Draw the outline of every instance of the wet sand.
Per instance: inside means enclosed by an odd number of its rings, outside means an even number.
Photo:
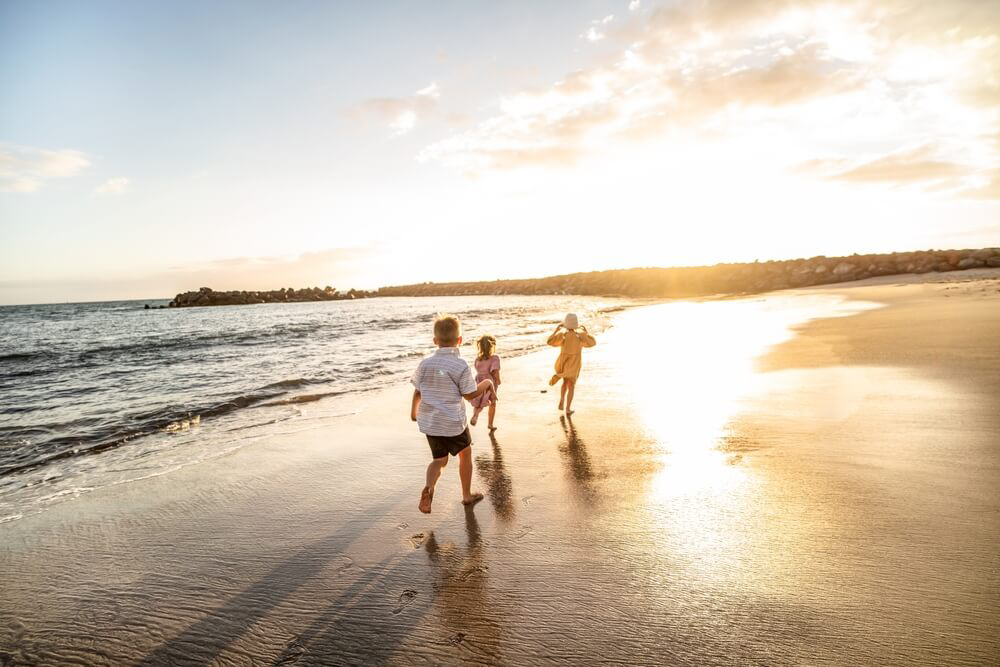
[[[587,358],[572,419],[555,412],[556,393],[543,390],[555,351],[507,361],[495,439],[487,436],[484,419],[474,431],[477,484],[488,498],[470,510],[460,506],[456,464],[445,469],[430,517],[415,510],[429,451],[408,417],[408,386],[350,399],[359,412],[322,428],[288,432],[220,459],[160,477],[81,496],[41,514],[0,526],[0,663],[7,664],[825,664],[995,664],[1000,643],[1000,271],[913,278],[781,293],[782,300],[838,296],[882,306],[798,324],[792,339],[729,314],[713,332],[686,332],[692,321],[669,303],[624,312]],[[759,331],[759,342],[778,341],[758,356],[738,344]]]

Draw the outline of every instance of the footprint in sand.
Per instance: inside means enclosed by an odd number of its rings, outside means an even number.
[[[346,556],[340,556],[341,561],[335,568],[335,572],[339,575],[351,569],[356,567],[354,560]]]
[[[409,541],[412,545],[414,549],[419,549],[423,544],[427,538],[425,533],[421,532],[413,535],[409,538]]]
[[[535,496],[531,495],[522,498],[522,504],[523,502],[526,506],[527,505],[534,500]]]
[[[451,645],[457,645],[463,642],[467,634],[462,632],[458,632],[448,637],[447,643]]]
[[[402,612],[405,607],[412,603],[419,593],[415,590],[411,589],[405,589],[399,596],[398,600],[399,604],[392,612],[394,615]]]
[[[408,524],[404,522],[400,522],[402,523],[397,524],[396,528],[402,530],[406,529],[408,526]]]
[[[466,581],[470,578],[478,574],[484,573],[489,569],[488,566],[474,566],[466,571],[461,577],[462,581]]]
[[[276,667],[282,665],[286,665],[293,664],[299,660],[306,652],[304,647],[298,644],[298,639],[289,644],[283,652],[273,664]]]
[[[526,526],[515,535],[515,539],[522,539],[533,532],[533,527],[530,526]]]

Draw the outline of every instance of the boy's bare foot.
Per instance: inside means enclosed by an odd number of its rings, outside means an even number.
[[[484,494],[477,492],[473,493],[467,498],[462,501],[463,505],[470,506],[478,502],[484,498]]]
[[[424,487],[422,491],[420,501],[418,507],[421,512],[427,514],[431,513],[431,507],[432,503],[433,491],[427,487]]]
[[[566,410],[565,414],[567,415],[565,416],[569,416],[573,414],[574,414],[575,411],[573,410]]]
[[[564,409],[564,405],[563,403],[559,403],[557,410],[561,411]]]
[[[497,427],[492,425],[488,427],[489,431],[492,432],[497,430]]]

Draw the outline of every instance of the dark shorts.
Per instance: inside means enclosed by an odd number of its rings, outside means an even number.
[[[472,444],[471,435],[467,427],[462,433],[454,436],[442,436],[426,435],[434,459],[445,457],[449,455],[456,456],[461,451]]]

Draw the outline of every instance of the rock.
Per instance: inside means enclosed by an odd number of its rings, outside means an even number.
[[[1000,268],[1000,255],[996,255],[998,256],[993,256],[986,260],[986,264],[990,267],[996,268]]]
[[[996,250],[992,248],[983,248],[985,249],[974,250],[969,256],[974,259],[981,260],[987,260],[997,254]]]
[[[984,266],[985,263],[981,260],[970,257],[960,260],[957,265],[958,269],[963,270],[973,268],[978,268]]]
[[[854,264],[847,262],[841,262],[833,269],[832,274],[835,276],[842,277],[854,272],[857,268]]]

